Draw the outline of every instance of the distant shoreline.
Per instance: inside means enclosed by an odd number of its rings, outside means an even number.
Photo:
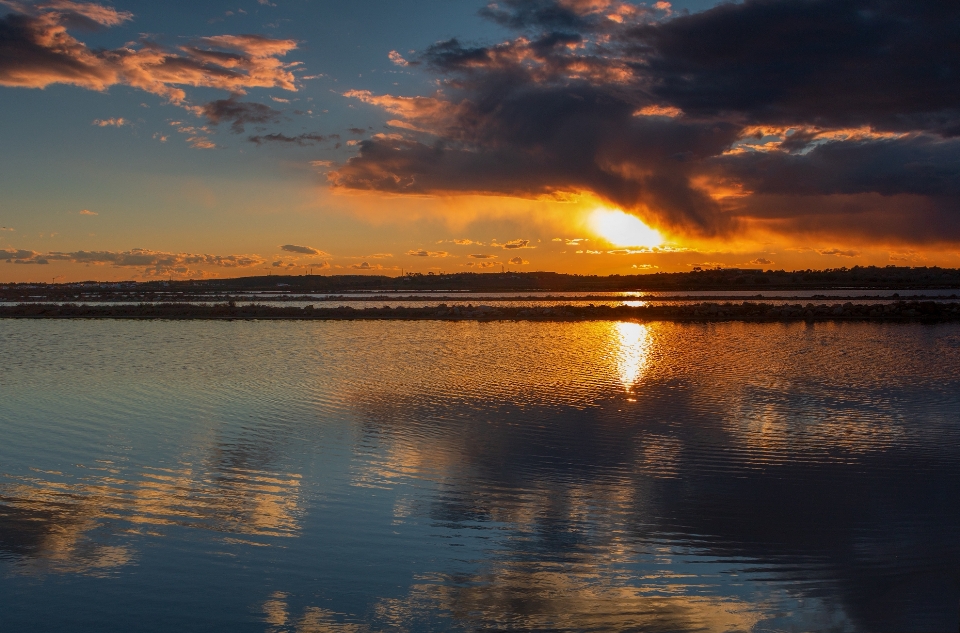
[[[250,305],[165,303],[106,305],[31,303],[0,307],[0,319],[123,319],[146,320],[421,320],[444,321],[568,321],[623,320],[695,322],[736,321],[754,322],[825,321],[930,322],[960,321],[960,302],[901,301],[882,305],[849,303],[775,305],[759,302],[725,303],[702,303],[679,305],[625,306],[560,305],[549,307],[495,307],[486,305],[409,307],[283,307],[254,304]]]
[[[630,275],[580,275],[544,271],[488,273],[463,272],[432,274],[408,273],[395,277],[380,275],[273,275],[216,279],[132,281],[83,281],[63,283],[0,283],[0,300],[9,301],[43,300],[53,302],[81,301],[112,298],[127,301],[162,301],[195,300],[203,296],[214,296],[219,300],[229,300],[233,294],[266,293],[281,295],[376,293],[455,293],[467,296],[473,293],[519,293],[568,292],[598,293],[619,292],[660,292],[669,293],[746,291],[756,293],[845,290],[850,294],[871,290],[917,293],[926,290],[960,289],[960,269],[932,267],[855,266],[851,268],[788,271],[741,268],[719,268],[670,273],[660,272]]]

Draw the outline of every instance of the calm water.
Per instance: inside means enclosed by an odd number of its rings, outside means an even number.
[[[127,322],[93,321],[0,321],[0,631],[169,631],[342,632],[510,629],[688,631],[956,631],[960,593],[960,325],[784,324],[321,322]]]

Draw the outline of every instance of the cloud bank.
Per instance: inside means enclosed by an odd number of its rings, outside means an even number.
[[[122,268],[139,268],[145,276],[203,276],[204,272],[196,267],[248,268],[262,265],[266,261],[256,255],[223,255],[175,253],[136,248],[126,251],[89,251],[61,252],[55,251],[44,254],[29,250],[0,249],[0,260],[8,263],[45,265],[54,262],[67,262],[76,264],[109,265]]]
[[[747,0],[692,14],[674,15],[666,3],[645,7],[610,0],[505,0],[484,8],[482,15],[516,32],[510,40],[490,45],[468,45],[455,38],[429,46],[415,61],[439,79],[436,93],[406,98],[355,90],[344,95],[383,110],[398,133],[359,141],[359,153],[327,176],[335,188],[410,194],[488,194],[530,197],[588,191],[671,232],[703,237],[732,237],[754,229],[790,235],[807,234],[883,243],[960,243],[960,46],[960,4],[944,0]]]

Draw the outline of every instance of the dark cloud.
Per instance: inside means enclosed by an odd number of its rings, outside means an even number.
[[[94,89],[102,89],[114,82],[115,72],[106,66],[82,44],[66,35],[60,38],[59,47],[49,46],[47,37],[53,27],[38,18],[25,15],[12,14],[0,19],[0,85],[41,87],[56,82],[77,84]]]
[[[288,144],[295,144],[299,146],[304,146],[311,145],[325,141],[327,137],[318,134],[306,133],[294,136],[288,136],[281,133],[272,133],[272,134],[249,136],[247,140],[258,145],[269,142],[276,142]]]
[[[815,195],[877,193],[883,196],[903,194],[921,195],[956,200],[960,205],[960,139],[943,139],[929,135],[912,135],[907,137],[870,140],[839,140],[815,145],[802,154],[782,151],[768,152],[748,152],[717,158],[725,174],[736,177],[749,190],[760,194]]]
[[[22,249],[0,249],[0,259],[8,261],[16,259],[27,259],[39,256],[38,252]]]
[[[487,7],[481,13],[523,34],[495,45],[468,45],[454,38],[428,47],[420,59],[439,76],[442,92],[419,97],[397,97],[350,90],[346,95],[385,110],[401,134],[379,135],[359,143],[359,154],[328,176],[335,187],[415,194],[479,193],[528,197],[587,191],[670,230],[697,235],[729,235],[759,222],[775,230],[812,232],[887,241],[960,241],[960,145],[952,138],[960,134],[960,4],[940,0],[922,3],[893,0],[754,0],[720,5],[705,12],[677,16],[610,0],[511,0]]]
[[[478,95],[477,104],[462,104],[446,140],[429,145],[416,140],[374,139],[360,142],[360,154],[330,176],[336,186],[407,193],[469,192],[532,196],[587,189],[627,209],[643,204],[660,210],[662,221],[670,225],[695,228],[699,233],[714,234],[727,230],[730,221],[708,195],[692,186],[689,178],[699,160],[719,154],[738,138],[741,128],[724,122],[674,121],[657,117],[634,117],[635,104],[606,89],[583,84],[566,87],[519,88],[508,96]]]
[[[264,104],[240,101],[238,96],[234,95],[227,99],[216,100],[208,103],[201,107],[202,114],[213,124],[219,124],[223,122],[230,122],[232,132],[237,133],[243,133],[246,124],[259,124],[276,123],[280,121],[282,113]],[[255,138],[265,138],[263,137],[251,137],[251,141]],[[268,135],[272,136],[284,136],[282,135]]]
[[[38,252],[21,249],[0,249],[0,261],[4,261],[8,263],[23,264],[37,264],[44,265],[50,262]]]
[[[751,0],[740,3],[724,3],[710,10],[655,24],[641,24],[623,33],[620,39],[628,51],[644,56],[652,93],[690,113],[709,115],[731,113],[757,123],[843,127],[867,125],[882,129],[909,131],[920,129],[951,135],[960,135],[960,46],[956,46],[960,23],[960,4],[949,0]]]
[[[307,246],[289,244],[278,247],[283,251],[300,254],[328,256],[328,254],[320,250]]]
[[[610,15],[627,15],[633,17],[651,12],[649,8],[639,7],[625,3],[590,0],[505,0],[490,4],[479,11],[480,15],[511,29],[541,31],[603,31],[612,21]]]

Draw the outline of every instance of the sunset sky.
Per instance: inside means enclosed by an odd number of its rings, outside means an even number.
[[[614,0],[391,1],[243,0],[197,2],[124,0],[108,3],[0,0],[0,282],[102,280],[264,275],[539,270],[594,274],[689,271],[694,265],[789,269],[869,265],[960,266],[960,7],[956,0],[758,0],[721,4],[705,0],[637,3]]]

